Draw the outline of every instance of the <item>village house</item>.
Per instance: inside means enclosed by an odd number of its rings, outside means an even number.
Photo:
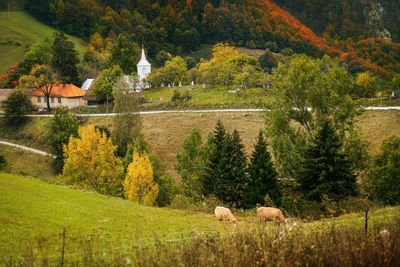
[[[55,108],[59,106],[65,106],[69,108],[75,108],[88,105],[85,99],[86,92],[80,88],[72,84],[58,84],[53,87],[51,91],[50,98],[50,104],[51,108]],[[31,98],[32,103],[35,107],[42,108],[47,108],[46,98],[43,93],[40,89],[32,91]]]

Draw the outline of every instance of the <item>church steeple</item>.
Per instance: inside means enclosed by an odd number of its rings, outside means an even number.
[[[141,58],[138,64],[137,63],[138,68],[140,66],[146,65],[147,66],[152,65],[147,61],[144,49],[144,48],[143,44],[142,47]]]
[[[144,50],[144,46],[142,45],[141,59],[137,65],[137,72],[140,80],[142,80],[146,78],[151,71],[151,65],[146,58],[145,52]]]

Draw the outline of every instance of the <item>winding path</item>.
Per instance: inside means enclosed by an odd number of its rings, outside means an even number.
[[[21,149],[25,151],[27,151],[44,156],[50,157],[55,159],[56,157],[55,155],[48,153],[44,151],[39,150],[32,148],[24,146],[9,142],[0,140],[0,144],[4,145]]]

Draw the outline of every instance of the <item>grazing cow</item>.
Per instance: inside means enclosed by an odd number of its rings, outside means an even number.
[[[277,208],[269,207],[261,207],[257,208],[257,217],[260,223],[261,224],[265,224],[267,220],[270,221],[275,221],[276,224],[279,225],[282,223],[287,224],[287,221],[284,216],[281,210]]]
[[[216,217],[219,221],[223,221],[226,223],[236,223],[237,221],[236,219],[230,210],[230,209],[220,206],[219,206],[215,208],[214,213]]]

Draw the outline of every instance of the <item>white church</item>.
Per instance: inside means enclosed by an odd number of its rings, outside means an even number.
[[[139,83],[136,89],[142,90],[140,89],[146,89],[150,87],[146,80],[147,76],[151,73],[151,65],[146,58],[146,57],[143,45],[142,47],[141,58],[138,64],[137,65],[137,71],[138,75]]]
[[[126,75],[122,77],[132,90],[138,92],[142,91],[142,90],[150,88],[149,84],[146,80],[147,76],[151,73],[151,65],[147,59],[145,53],[144,48],[142,45],[141,57],[140,61],[137,64],[137,77],[134,77]],[[87,79],[81,87],[86,93],[89,90],[93,83],[95,79]]]

